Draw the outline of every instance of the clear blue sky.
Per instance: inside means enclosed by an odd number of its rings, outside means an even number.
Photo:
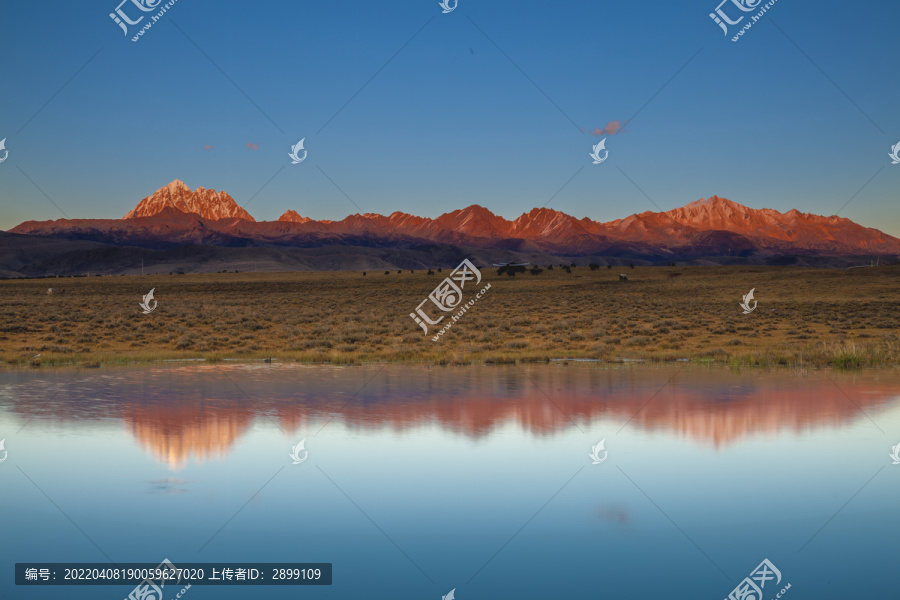
[[[900,165],[891,165],[888,152],[900,139],[900,57],[897,44],[900,3],[878,0],[859,7],[838,1],[780,0],[735,44],[709,18],[717,0],[618,2],[459,1],[456,11],[443,15],[437,0],[392,2],[252,1],[180,0],[135,44],[109,19],[119,0],[82,1],[4,2],[0,8],[0,35],[4,56],[0,64],[0,134],[10,155],[0,166],[0,229],[31,219],[80,218],[121,217],[143,197],[177,177],[189,185],[226,190],[245,206],[257,220],[274,220],[287,208],[317,219],[340,219],[358,210],[336,185],[367,213],[401,211],[432,217],[476,202],[509,219],[542,204],[581,217],[606,221],[646,210],[669,209],[715,193],[751,207],[833,214],[857,194],[839,214],[900,237]],[[607,136],[608,161],[595,166],[588,157],[597,128],[633,118],[623,133]],[[305,136],[306,162],[290,166],[289,148]],[[135,17],[140,14],[129,1],[122,9]]]

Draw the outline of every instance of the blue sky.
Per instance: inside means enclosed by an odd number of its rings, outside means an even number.
[[[867,3],[865,11],[844,3],[780,0],[735,44],[709,18],[716,0],[583,3],[496,0],[488,4],[462,0],[451,14],[442,14],[437,0],[390,2],[223,2],[180,0],[134,44],[109,17],[119,0],[83,2],[4,3],[0,11],[0,34],[6,54],[0,68],[0,139],[7,137],[8,159],[0,165],[0,228],[7,229],[27,219],[120,218],[145,196],[174,179],[228,192],[258,220],[274,220],[289,208],[316,219],[339,219],[355,212],[406,212],[432,217],[476,202],[509,219],[540,205],[604,221],[647,210],[670,209],[715,194],[752,207],[841,215],[900,237],[900,165],[892,165],[887,153],[900,139],[900,57],[896,44],[900,5],[884,0]],[[631,119],[622,133],[607,136],[608,161],[594,166],[587,154],[600,139],[592,130]],[[292,166],[287,152],[304,137],[308,160]],[[122,8],[135,18],[139,13],[130,2]]]

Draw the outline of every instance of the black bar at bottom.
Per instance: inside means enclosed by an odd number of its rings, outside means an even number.
[[[15,563],[15,585],[34,586],[57,585],[148,585],[160,588],[192,585],[332,585],[332,563],[178,563],[165,562],[161,563],[126,563],[115,565],[108,563]]]

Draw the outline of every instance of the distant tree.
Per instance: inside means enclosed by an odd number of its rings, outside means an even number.
[[[522,265],[517,265],[507,264],[500,267],[497,271],[497,275],[501,275],[505,273],[524,273],[528,270],[526,266]]]
[[[611,269],[612,267],[611,263],[610,265],[609,263],[607,266],[607,269]]]
[[[363,276],[366,276],[367,273],[365,272],[363,272]]]
[[[630,263],[629,265],[631,269],[634,269],[634,263]]]

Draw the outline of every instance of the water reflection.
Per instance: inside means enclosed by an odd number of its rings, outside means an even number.
[[[733,371],[718,368],[588,365],[468,368],[203,365],[162,368],[0,372],[0,439],[6,438],[10,459],[0,467],[6,520],[0,562],[106,560],[145,562],[194,556],[205,561],[325,561],[341,573],[331,588],[303,592],[313,597],[439,597],[455,586],[468,598],[681,597],[724,597],[764,556],[772,559],[809,598],[876,597],[894,581],[883,560],[900,534],[895,505],[900,493],[899,467],[886,454],[900,437],[900,371],[831,372]],[[0,581],[0,596],[40,598],[44,590],[14,590],[9,579]],[[288,449],[306,437],[310,456],[302,465],[291,465]],[[587,453],[603,438],[610,458],[594,466]],[[208,592],[219,598],[247,598],[246,589],[221,587]],[[296,589],[266,589],[266,598],[295,597]],[[94,588],[72,588],[67,598],[96,597]]]
[[[192,456],[198,463],[210,458],[223,458],[234,443],[249,427],[253,419],[252,414],[233,406],[217,406],[215,401],[198,402],[194,401],[187,405],[167,406],[123,406],[122,419],[133,436],[160,462],[166,464],[173,470],[181,470]]]
[[[695,443],[719,449],[749,436],[786,430],[796,433],[838,426],[873,417],[899,400],[900,376],[890,372],[847,374],[819,372],[802,376],[794,372],[734,372],[722,369],[608,368],[597,366],[462,367],[454,368],[363,367],[202,365],[171,368],[106,370],[102,373],[38,372],[0,374],[0,408],[15,415],[20,423],[51,423],[70,428],[89,422],[119,422],[158,461],[176,472],[190,461],[221,459],[257,423],[275,422],[284,432],[311,435],[332,419],[352,430],[409,430],[438,424],[442,429],[474,438],[486,437],[504,425],[514,424],[534,436],[549,436],[601,420],[644,430],[673,432]],[[162,493],[182,493],[184,481],[172,480],[149,484]],[[628,518],[605,509],[608,519],[626,523]]]

